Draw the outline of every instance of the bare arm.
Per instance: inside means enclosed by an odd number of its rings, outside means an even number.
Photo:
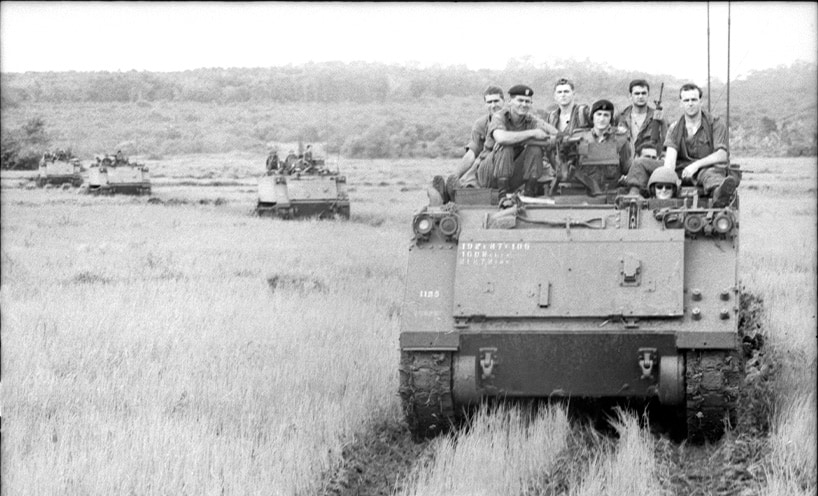
[[[728,159],[728,155],[726,150],[720,148],[705,157],[697,160],[686,166],[682,172],[682,178],[691,178],[701,169],[720,163],[726,163]]]
[[[496,129],[493,133],[493,137],[497,145],[512,145],[531,139],[546,139],[548,135],[544,129],[536,128],[534,129],[519,131],[509,131],[501,129]]]
[[[455,176],[459,178],[469,170],[473,164],[475,160],[475,155],[473,150],[469,149],[463,156],[460,164],[455,172]]]
[[[675,170],[676,162],[677,162],[678,150],[672,147],[667,147],[665,153],[664,166],[670,168],[671,170]]]

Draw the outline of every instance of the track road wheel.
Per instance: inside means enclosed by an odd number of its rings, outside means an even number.
[[[403,351],[401,355],[400,372],[400,393],[405,417],[411,433],[416,441],[431,437],[447,431],[454,422],[454,407],[451,390],[452,378],[452,354],[448,352]]]
[[[686,402],[687,436],[691,442],[716,441],[723,435],[726,425],[735,425],[740,388],[743,375],[740,352],[733,350],[729,351],[719,350],[695,350],[686,352]]]

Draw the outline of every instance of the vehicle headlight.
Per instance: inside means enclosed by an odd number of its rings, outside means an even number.
[[[731,215],[727,213],[719,213],[713,221],[713,226],[715,231],[720,234],[725,234],[732,230],[734,223],[733,219]]]
[[[439,220],[439,228],[441,233],[445,236],[449,237],[453,236],[458,233],[460,227],[460,223],[458,218],[454,215],[448,215]]]
[[[425,236],[429,234],[432,230],[434,226],[434,222],[432,218],[427,215],[420,215],[415,219],[414,226],[414,230],[417,235],[421,236]]]
[[[704,227],[705,223],[703,217],[699,215],[688,215],[685,217],[684,224],[685,230],[690,233],[693,234],[699,233]]]

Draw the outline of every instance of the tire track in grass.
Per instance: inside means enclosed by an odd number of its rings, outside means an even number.
[[[321,496],[391,495],[400,489],[408,473],[414,465],[431,456],[429,440],[418,443],[414,442],[408,429],[404,423],[393,420],[380,420],[369,431],[359,436],[342,450],[343,461],[340,467],[327,476]]]

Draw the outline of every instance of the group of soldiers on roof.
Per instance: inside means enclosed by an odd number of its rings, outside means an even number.
[[[628,87],[630,105],[617,114],[611,100],[599,99],[590,106],[574,102],[575,85],[570,79],[561,78],[553,85],[556,108],[540,117],[532,111],[534,91],[527,85],[519,84],[509,88],[507,101],[500,87],[490,86],[482,93],[487,112],[475,121],[461,164],[455,172],[446,178],[435,176],[428,192],[433,205],[453,200],[454,190],[469,187],[496,188],[503,192],[519,191],[532,197],[544,193],[543,184],[554,181],[556,168],[575,158],[562,155],[568,147],[557,148],[542,145],[550,139],[558,138],[575,143],[609,144],[603,148],[611,155],[608,159],[619,164],[619,185],[628,188],[628,195],[655,196],[662,198],[677,196],[683,181],[700,187],[713,198],[716,209],[729,205],[740,179],[738,172],[729,168],[727,129],[723,122],[702,109],[702,90],[693,83],[684,84],[678,93],[682,116],[669,126],[660,107],[649,105],[650,85],[645,79],[632,80]],[[578,177],[592,195],[602,193]]]
[[[278,155],[278,150],[276,146],[272,148],[266,160],[266,170],[268,175],[278,172],[285,174],[289,174],[297,172],[310,172],[315,170],[317,164],[313,157],[312,147],[308,143],[303,154],[296,155],[294,150],[290,149],[285,159],[281,161]]]
[[[105,166],[114,167],[129,164],[129,159],[123,154],[121,150],[118,150],[115,155],[112,156],[107,154],[101,157],[97,156],[96,159],[96,166]]]
[[[70,161],[73,157],[70,151],[66,151],[63,149],[59,149],[54,152],[45,152],[42,158],[42,162],[49,161]]]

